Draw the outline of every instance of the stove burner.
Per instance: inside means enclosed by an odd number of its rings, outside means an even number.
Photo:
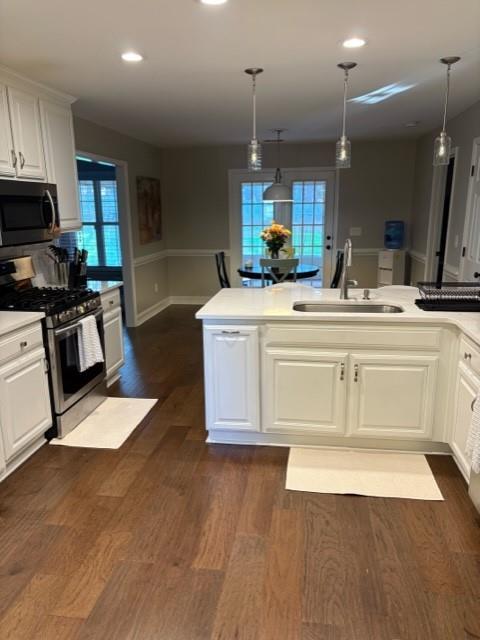
[[[89,289],[72,289],[47,287],[41,288],[34,287],[26,289],[9,289],[0,291],[0,310],[8,310],[37,311],[44,312],[47,317],[55,315],[71,309],[77,306],[99,297],[99,294]],[[86,305],[85,309],[78,309],[79,313],[87,311],[90,305]]]

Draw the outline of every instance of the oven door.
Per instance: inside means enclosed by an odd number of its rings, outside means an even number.
[[[53,239],[55,228],[59,223],[58,207],[56,185],[52,184],[2,180],[0,184],[0,245],[9,246],[49,241]]]
[[[105,378],[105,363],[98,363],[85,371],[81,372],[78,367],[78,334],[80,326],[77,320],[71,323],[54,329],[48,329],[48,343],[53,397],[55,413],[62,414],[85,395]],[[103,322],[103,310],[99,309],[89,315],[95,316],[103,351],[105,354]]]

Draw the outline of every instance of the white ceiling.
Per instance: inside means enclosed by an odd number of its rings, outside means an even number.
[[[286,141],[311,141],[333,139],[338,135],[342,89],[342,72],[335,67],[338,62],[354,59],[360,64],[351,74],[351,94],[358,96],[392,83],[414,84],[413,88],[377,105],[350,104],[349,132],[352,137],[375,138],[386,136],[416,135],[439,124],[444,86],[444,69],[437,61],[443,55],[462,55],[462,61],[453,69],[451,115],[459,113],[480,98],[480,0],[231,0],[221,7],[207,7],[194,0],[27,0],[0,0],[0,62],[23,74],[79,97],[74,112],[85,118],[158,145],[210,144],[246,141],[250,135],[250,80],[242,71],[249,66],[264,66],[265,72],[258,80],[259,134],[271,138],[270,128],[286,127]],[[368,45],[360,50],[344,50],[340,43],[352,34],[367,37]],[[121,51],[132,48],[141,52],[146,60],[134,66],[120,61]],[[405,129],[406,121],[422,121],[416,129]]]

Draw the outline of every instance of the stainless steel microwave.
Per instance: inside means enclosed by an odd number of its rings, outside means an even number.
[[[59,219],[57,193],[56,185],[39,182],[31,182],[12,180],[0,180],[0,246],[11,246],[51,241],[54,236],[55,227],[59,225]]]

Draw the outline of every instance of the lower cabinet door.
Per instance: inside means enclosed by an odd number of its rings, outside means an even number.
[[[263,409],[263,427],[265,431],[276,432],[289,432],[296,431],[322,433],[341,434],[345,432],[346,378],[347,353],[309,350],[304,352],[295,349],[271,348],[265,351],[262,383],[264,404]]]
[[[205,391],[207,428],[211,429],[259,431],[259,344],[257,327],[233,326],[229,325],[224,327],[218,326],[204,326]]]
[[[105,313],[104,318],[105,351],[106,369],[107,380],[113,376],[124,363],[123,330],[123,326],[121,313],[121,309],[119,308],[111,312]]]
[[[52,423],[49,392],[43,347],[0,368],[0,425],[2,433],[6,460],[9,460],[26,447],[50,427]]]
[[[472,406],[480,391],[480,381],[463,363],[459,363],[456,384],[454,413],[450,443],[456,462],[468,482],[470,471],[470,463],[466,455],[465,451],[472,420]]]
[[[350,359],[350,390],[349,417],[350,433],[361,436],[368,436],[386,438],[395,438],[430,439],[432,434],[435,399],[435,388],[438,360],[438,356],[388,354],[376,355],[351,354]]]

